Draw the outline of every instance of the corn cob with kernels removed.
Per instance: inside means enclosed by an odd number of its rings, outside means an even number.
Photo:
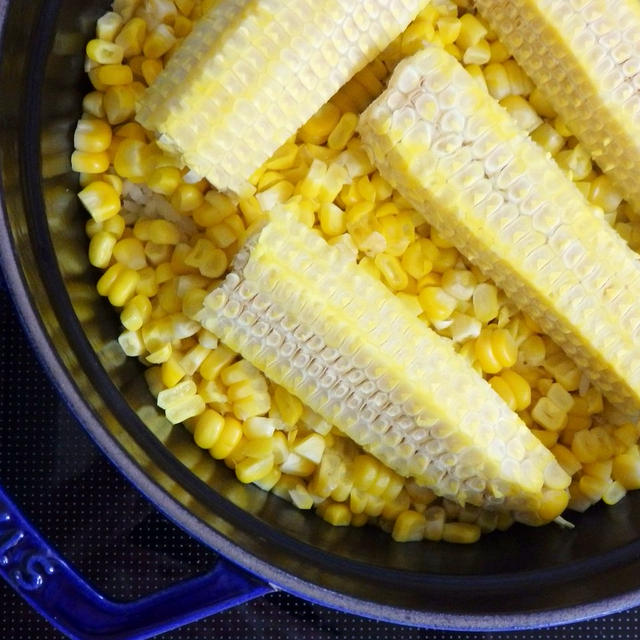
[[[447,238],[511,296],[585,371],[610,399],[631,412],[640,407],[640,304],[636,296],[640,286],[640,269],[638,258],[603,220],[601,211],[588,204],[577,188],[562,173],[558,166],[520,130],[504,109],[482,89],[448,52],[432,46],[398,66],[387,90],[361,118],[360,132],[368,152],[385,178]]]
[[[253,191],[248,178],[345,83],[386,47],[427,4],[429,0],[329,0],[319,3],[314,0],[220,0],[199,22],[143,97],[137,116],[138,122],[159,134],[160,144],[180,154],[187,165],[219,189],[246,196]]]
[[[544,94],[572,131],[589,151],[602,170],[608,173],[628,200],[640,211],[640,59],[640,3],[633,0],[476,0],[476,6],[520,64]]]
[[[435,492],[458,502],[513,510],[526,522],[545,522],[559,515],[566,505],[569,479],[552,456],[492,389],[445,340],[424,326],[395,296],[336,247],[330,245],[285,212],[277,212],[271,222],[250,239],[236,259],[233,268],[222,285],[208,296],[199,317],[203,326],[375,456],[403,476],[412,476]]]

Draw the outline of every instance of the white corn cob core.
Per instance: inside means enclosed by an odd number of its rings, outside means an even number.
[[[638,257],[603,219],[601,211],[588,204],[577,188],[496,102],[471,77],[455,59],[439,47],[431,46],[398,67],[386,91],[362,116],[359,130],[366,148],[380,171],[440,232],[490,277],[564,349],[610,399],[628,412],[637,411],[640,403],[640,265]]]
[[[519,63],[543,92],[571,130],[589,150],[602,170],[608,173],[620,190],[636,209],[640,211],[640,80],[640,2],[634,0],[476,0],[477,7]]]
[[[136,117],[142,125],[157,132],[162,146],[180,154],[188,166],[219,189],[243,196],[253,192],[248,178],[347,81],[377,55],[407,27],[429,0],[235,0],[220,0],[199,22],[143,97]]]
[[[546,499],[564,494],[570,480],[552,456],[475,370],[443,339],[408,312],[403,303],[344,254],[285,213],[280,213],[244,246],[225,282],[208,296],[199,318],[205,327],[338,428],[402,476],[411,476],[444,497],[490,508],[500,507],[539,515],[546,520],[559,514],[545,512]],[[559,511],[567,503],[561,495]]]

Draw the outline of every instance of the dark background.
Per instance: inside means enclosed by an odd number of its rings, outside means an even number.
[[[32,521],[86,577],[112,598],[133,599],[205,570],[215,562],[215,554],[200,545],[163,517],[123,478],[99,452],[63,405],[40,367],[23,334],[10,301],[0,282],[0,481]],[[282,593],[274,593],[208,619],[159,636],[164,640],[191,640],[209,638],[253,640],[383,640],[391,637],[406,640],[531,640],[640,639],[640,608],[588,622],[540,630],[505,633],[479,633],[447,632],[402,627],[343,614]],[[0,580],[0,640],[60,640],[64,638]]]

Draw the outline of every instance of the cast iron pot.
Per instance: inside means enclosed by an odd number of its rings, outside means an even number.
[[[1,176],[0,259],[6,282],[38,355],[75,415],[114,464],[172,520],[224,557],[213,572],[136,603],[110,603],[94,591],[29,526],[7,496],[0,495],[0,570],[16,589],[63,630],[77,638],[143,638],[278,587],[328,606],[387,620],[435,628],[489,630],[543,626],[582,619],[640,604],[640,491],[611,508],[595,507],[583,515],[571,515],[576,529],[512,527],[508,532],[492,533],[473,546],[426,543],[398,544],[376,528],[335,528],[272,495],[239,483],[231,471],[198,449],[182,427],[172,428],[158,412],[142,378],[142,366],[118,352],[118,316],[95,292],[96,271],[87,263],[86,216],[75,199],[77,184],[68,161],[82,96],[89,88],[83,72],[83,50],[98,16],[108,9],[108,0],[0,0],[0,162]]]

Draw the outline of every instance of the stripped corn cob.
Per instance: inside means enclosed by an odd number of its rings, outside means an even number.
[[[635,0],[573,0],[562,2],[555,0],[476,0],[477,7],[519,63],[531,77],[572,131],[589,150],[601,169],[609,174],[623,194],[636,208],[640,209],[640,117],[640,4]]]
[[[207,296],[200,318],[202,325],[337,427],[399,474],[414,477],[437,493],[458,502],[515,510],[522,520],[540,522],[554,518],[566,507],[569,478],[553,458],[482,378],[452,348],[449,343],[424,326],[395,296],[342,253],[284,212],[277,211],[272,221],[247,242],[222,285]]]
[[[158,132],[161,145],[181,154],[185,163],[220,189],[250,196],[252,189],[248,181],[251,175],[346,82],[387,46],[427,4],[429,0],[329,0],[319,3],[314,0],[221,0],[201,19],[142,99],[137,117],[144,126]]]
[[[366,147],[382,174],[421,213],[502,288],[576,361],[611,400],[630,411],[640,406],[640,306],[636,293],[640,284],[640,267],[636,256],[546,154],[535,145],[498,104],[464,70],[454,58],[438,47],[429,47],[398,67],[386,92],[365,112],[359,129]]]

